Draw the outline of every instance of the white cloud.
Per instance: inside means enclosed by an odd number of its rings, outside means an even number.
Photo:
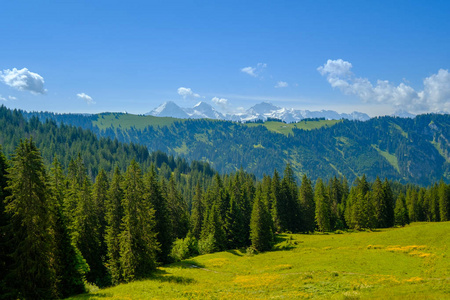
[[[260,75],[267,66],[267,64],[265,63],[258,63],[255,68],[250,66],[242,68],[241,67],[240,71],[249,75],[253,77],[260,77]]]
[[[17,100],[17,98],[13,96],[8,96],[9,100]]]
[[[88,105],[97,103],[88,95],[84,93],[79,93],[78,92],[77,97],[82,99],[85,100]]]
[[[177,91],[179,95],[181,95],[185,100],[188,97],[198,98],[202,97],[198,94],[194,93],[191,89],[191,88],[180,87]]]
[[[376,84],[372,84],[367,78],[357,77],[351,72],[352,64],[339,58],[338,60],[329,60],[323,65],[316,69],[325,77],[332,87],[338,88],[345,94],[357,96],[365,102],[372,103],[388,104],[398,109],[408,110],[413,113],[434,112],[446,111],[450,113],[450,75],[448,70],[439,69],[438,73],[424,79],[424,90],[418,91],[405,83],[401,83],[397,86],[386,80],[377,80]]]
[[[0,96],[0,101],[7,101],[7,99],[1,95]]]
[[[288,83],[283,81],[278,81],[276,85],[275,84],[275,88],[283,88],[288,87]]]
[[[214,97],[210,100],[214,103],[223,109],[223,110],[227,111],[229,110],[229,106],[228,99],[222,98]]]
[[[43,77],[36,73],[30,72],[26,67],[20,70],[13,68],[12,70],[8,69],[1,72],[0,70],[0,80],[7,85],[21,91],[29,91],[34,94],[43,94],[47,91],[44,88],[44,81]]]

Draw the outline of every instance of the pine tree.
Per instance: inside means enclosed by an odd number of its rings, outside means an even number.
[[[200,184],[201,183],[197,183],[192,201],[192,211],[190,220],[191,231],[193,235],[196,239],[200,238],[201,231],[205,210],[205,208],[203,204],[202,195],[202,190]]]
[[[42,158],[32,139],[21,141],[12,158],[11,166],[8,170],[8,190],[10,194],[6,199],[6,211],[10,217],[9,230],[14,233],[10,241],[13,246],[14,251],[11,255],[13,264],[8,275],[8,282],[17,292],[17,298],[36,299],[56,297],[56,284],[55,271],[52,267],[51,259],[52,255],[51,217],[51,198],[48,180]]]
[[[147,197],[151,205],[155,211],[155,226],[154,231],[158,233],[156,238],[160,248],[157,254],[157,259],[159,262],[166,263],[170,262],[169,254],[170,254],[174,238],[171,218],[171,214],[167,197],[164,196],[161,185],[158,181],[156,171],[153,165],[151,166],[150,172],[146,174],[145,179],[147,190]]]
[[[2,270],[0,273],[0,299],[5,299],[13,297],[10,293],[12,292],[6,281],[6,276],[9,272],[10,267],[12,262],[9,254],[13,251],[10,246],[8,242],[11,236],[7,226],[9,224],[10,220],[9,216],[6,211],[5,206],[5,200],[8,195],[9,197],[9,191],[6,189],[7,185],[8,168],[8,164],[7,160],[2,151],[2,148],[0,144],[0,270]]]
[[[275,168],[271,183],[271,191],[273,194],[272,198],[273,202],[271,214],[274,225],[277,232],[281,232],[285,230],[286,226],[284,221],[283,208],[284,203],[283,202],[281,190],[281,183],[279,175]]]
[[[299,194],[300,208],[302,218],[302,223],[299,231],[306,232],[314,232],[315,228],[315,210],[314,193],[310,179],[304,174],[302,178],[302,181]]]
[[[227,248],[233,249],[242,247],[246,246],[249,238],[245,217],[243,211],[244,200],[245,202],[243,190],[241,184],[241,177],[236,173],[230,184],[230,195],[231,193],[229,208],[227,212],[225,223],[225,227],[227,236]]]
[[[439,208],[440,220],[443,221],[449,221],[450,219],[450,190],[449,186],[444,183],[443,180],[441,180],[438,191],[439,199]]]
[[[140,168],[134,159],[130,164],[125,175],[124,196],[123,200],[124,216],[122,222],[122,231],[120,235],[120,246],[121,266],[123,273],[123,279],[127,282],[147,276],[156,268],[156,256],[159,246],[156,239],[155,224],[154,216],[155,212],[149,200],[145,199],[145,189]]]
[[[259,251],[267,251],[272,248],[273,238],[271,219],[269,212],[262,199],[262,189],[260,185],[259,185],[256,191],[251,217],[250,228],[250,234],[252,246]]]
[[[402,192],[397,199],[396,201],[395,212],[395,224],[397,225],[404,226],[409,223],[409,215],[404,194]]]
[[[315,202],[316,206],[315,211],[315,218],[317,226],[320,231],[331,231],[331,226],[330,219],[331,209],[329,201],[329,197],[326,191],[321,178],[319,178],[316,183],[315,190]]]
[[[284,202],[281,206],[282,210],[282,217],[284,214],[285,218],[284,223],[286,227],[285,228],[291,232],[295,232],[299,231],[300,225],[302,221],[301,219],[299,203],[298,192],[298,188],[294,174],[292,169],[289,164],[287,164],[284,171],[284,175],[281,184],[281,190],[282,198]]]
[[[384,220],[384,225],[387,227],[393,227],[395,223],[394,206],[394,198],[392,190],[387,178],[386,177],[383,183],[383,191],[385,203],[386,211],[385,209]]]
[[[173,175],[171,175],[167,188],[167,198],[170,215],[172,226],[173,241],[177,238],[184,238],[187,234],[189,230],[189,214],[187,204],[181,195],[175,182],[175,179]]]
[[[63,214],[63,204],[66,182],[61,165],[55,157],[51,171],[51,184],[53,199],[52,210],[52,229],[54,241],[53,240],[54,265],[57,287],[57,296],[64,298],[73,295],[85,292],[84,281],[84,275],[88,268],[81,254],[72,243],[72,240],[67,225],[67,221]]]
[[[107,260],[106,265],[110,275],[112,284],[117,284],[122,281],[122,270],[120,262],[120,247],[119,238],[121,230],[123,214],[122,200],[124,195],[122,187],[123,178],[118,167],[116,166],[108,193],[108,197],[105,206],[106,211],[105,215],[106,227],[105,240],[107,248]]]

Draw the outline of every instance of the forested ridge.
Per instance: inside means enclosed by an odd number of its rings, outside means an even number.
[[[59,298],[85,291],[87,283],[102,287],[149,277],[159,265],[201,254],[230,249],[246,249],[250,253],[271,250],[276,234],[283,232],[312,233],[316,231],[365,230],[405,225],[415,221],[448,221],[450,217],[450,186],[442,180],[425,187],[376,178],[370,181],[365,174],[351,181],[342,175],[313,180],[307,174],[297,177],[291,164],[282,165],[282,175],[276,170],[260,179],[242,169],[221,175],[205,163],[193,161],[189,164],[184,160],[160,152],[148,153],[145,147],[97,137],[90,131],[49,121],[41,123],[36,117],[26,121],[21,113],[2,108],[0,121],[2,149],[0,157],[0,266],[3,271],[0,276],[0,296],[5,299],[16,298],[28,299]]]
[[[143,116],[134,116],[142,124],[134,126],[129,124],[133,116],[121,114],[78,115],[43,113],[23,113],[28,117],[37,116],[42,120],[49,118],[65,123],[90,129],[98,135],[116,138],[121,141],[144,145],[151,151],[160,150],[166,153],[192,160],[205,161],[221,173],[233,172],[241,168],[261,178],[266,174],[272,174],[274,169],[282,170],[287,163],[291,164],[296,176],[301,177],[304,173],[315,182],[318,178],[329,179],[334,176],[344,176],[352,181],[364,174],[372,181],[378,176],[407,183],[413,183],[425,186],[443,178],[445,182],[450,182],[450,116],[436,114],[420,115],[414,118],[378,117],[365,122],[344,120],[332,126],[326,126],[312,130],[292,129],[292,134],[286,135],[272,132],[263,126],[250,127],[240,123],[214,120],[174,120],[156,125],[145,125]],[[100,129],[97,125],[106,116],[111,117],[111,123],[104,123]]]

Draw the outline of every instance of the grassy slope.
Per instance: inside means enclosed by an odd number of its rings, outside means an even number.
[[[295,128],[299,129],[308,130],[317,129],[326,126],[332,126],[341,121],[342,120],[320,120],[318,121],[301,121],[297,123],[291,123],[287,124],[282,122],[269,121],[264,123],[246,123],[246,125],[250,127],[261,126],[265,126],[268,130],[286,135],[293,134],[292,129]]]
[[[189,260],[159,268],[152,279],[125,284],[76,297],[73,299],[148,299],[152,298],[167,299],[181,298],[192,299],[206,299],[227,298],[231,299],[256,298],[311,298],[354,299],[362,298],[391,299],[439,299],[450,298],[450,250],[447,245],[450,240],[450,222],[443,223],[415,223],[408,227],[368,232],[321,235],[279,235],[278,251],[249,256],[239,251],[231,251],[199,256]]]
[[[98,119],[92,124],[103,130],[112,127],[117,128],[128,129],[134,127],[137,129],[143,129],[149,126],[168,126],[172,124],[176,121],[181,121],[181,119],[177,119],[169,117],[159,117],[138,115],[118,113],[104,113],[98,115]]]

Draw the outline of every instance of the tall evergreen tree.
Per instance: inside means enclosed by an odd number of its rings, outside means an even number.
[[[191,222],[191,231],[193,235],[196,239],[200,239],[201,229],[202,227],[205,210],[204,204],[202,198],[202,189],[200,185],[200,183],[197,183],[192,201],[192,205]]]
[[[156,256],[159,246],[156,239],[155,224],[154,216],[155,212],[149,200],[144,198],[145,192],[145,188],[140,167],[134,159],[130,164],[125,175],[124,196],[123,200],[124,216],[122,222],[122,231],[119,238],[120,242],[121,266],[123,273],[123,278],[126,282],[147,276],[156,268]]]
[[[173,239],[180,238],[178,239],[184,238],[187,234],[189,230],[189,215],[187,203],[183,198],[176,185],[174,176],[171,174],[167,188],[167,197],[168,205],[170,213],[170,218],[172,225],[172,229]]]
[[[398,225],[404,226],[409,223],[409,216],[408,209],[406,203],[405,197],[403,193],[401,193],[397,199],[396,201],[395,210],[395,224]]]
[[[302,178],[302,181],[300,189],[299,196],[301,216],[302,223],[301,224],[300,231],[305,232],[314,232],[315,228],[315,210],[314,193],[310,179],[304,174]]]
[[[157,260],[162,263],[168,263],[170,260],[169,256],[174,238],[173,235],[173,230],[168,200],[163,194],[161,184],[159,183],[154,165],[152,165],[149,172],[145,175],[145,180],[147,188],[147,197],[151,205],[155,211],[154,218],[155,216],[155,226],[154,230],[157,234],[156,238],[160,248],[157,254]]]
[[[54,256],[53,264],[55,271],[56,279],[57,295],[62,298],[81,293],[85,291],[84,284],[84,275],[88,268],[80,252],[72,243],[72,241],[63,212],[63,201],[65,192],[66,182],[61,165],[55,157],[50,174],[50,182],[53,196],[52,215],[53,250]]]
[[[287,164],[284,171],[283,178],[281,184],[281,192],[283,201],[283,205],[281,205],[282,210],[281,216],[284,216],[284,222],[286,230],[293,232],[297,232],[300,229],[301,219],[298,194],[298,188],[294,174],[290,164]]]
[[[106,213],[105,214],[106,227],[105,232],[105,240],[107,248],[107,260],[106,265],[109,272],[112,284],[117,284],[122,281],[122,270],[120,262],[120,247],[119,238],[121,230],[123,214],[122,200],[124,195],[122,186],[123,178],[118,167],[116,166],[108,193],[108,197],[105,206]]]
[[[316,206],[315,211],[315,218],[317,226],[320,231],[328,231],[332,230],[330,220],[331,209],[329,201],[329,197],[325,189],[322,179],[319,178],[316,183],[315,190],[315,202]]]
[[[49,183],[41,155],[32,140],[21,141],[12,158],[11,166],[8,170],[8,190],[10,194],[6,199],[6,211],[10,217],[9,230],[14,233],[10,242],[15,250],[11,255],[13,264],[8,275],[8,284],[17,291],[17,298],[30,299],[42,299],[56,296],[56,284],[55,271],[51,263],[52,254],[51,217],[51,199]]]
[[[272,198],[273,200],[272,210],[271,213],[273,222],[276,230],[280,232],[284,231],[286,227],[284,220],[285,219],[283,214],[284,208],[284,203],[282,198],[281,187],[281,182],[279,174],[275,168],[271,183],[271,191],[273,194]]]
[[[250,228],[250,234],[252,246],[259,251],[267,251],[271,249],[273,241],[273,236],[271,220],[270,214],[266,206],[263,201],[262,196],[262,189],[260,185],[259,185],[256,191],[251,217]]]
[[[439,206],[440,220],[443,221],[449,221],[450,219],[450,187],[443,182],[443,180],[440,181],[438,193],[439,197]]]
[[[10,298],[13,296],[10,294],[11,290],[6,281],[6,276],[9,272],[11,265],[11,259],[9,254],[13,251],[12,250],[8,242],[8,241],[11,236],[7,226],[10,220],[9,216],[6,211],[5,206],[6,203],[5,200],[9,193],[6,188],[7,186],[7,174],[8,164],[7,160],[2,151],[2,148],[0,144],[0,270],[2,270],[0,273],[0,299],[5,299]]]
[[[385,209],[384,220],[384,224],[386,227],[390,227],[394,226],[395,222],[394,209],[394,198],[392,190],[388,180],[386,177],[383,183],[383,190],[385,203],[386,211]]]

